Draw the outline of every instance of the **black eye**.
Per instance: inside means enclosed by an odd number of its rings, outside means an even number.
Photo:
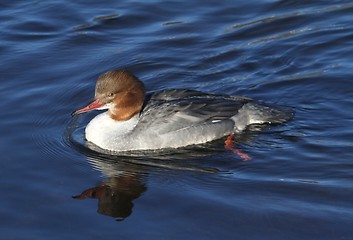
[[[113,97],[114,95],[114,93],[110,93],[109,92],[108,97]]]

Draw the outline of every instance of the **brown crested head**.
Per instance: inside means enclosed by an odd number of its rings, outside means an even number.
[[[145,91],[144,84],[135,76],[127,70],[121,69],[109,71],[99,76],[96,84],[95,95],[95,100],[85,108],[76,111],[75,114],[77,114],[89,111],[96,109],[109,109],[109,114],[113,119],[121,121],[129,119],[140,112],[142,108],[144,100],[145,95]]]
[[[140,112],[142,107],[145,95],[145,91],[144,84],[135,76],[127,70],[120,69],[116,70],[108,71],[100,76],[97,81],[95,93],[95,99],[99,99],[104,104],[109,104],[109,112],[112,118],[116,120],[127,120]]]

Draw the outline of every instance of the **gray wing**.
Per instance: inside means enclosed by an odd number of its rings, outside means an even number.
[[[216,94],[210,94],[197,91],[176,89],[172,89],[152,94],[146,104],[140,117],[139,123],[134,130],[139,130],[139,128],[148,128],[158,132],[159,135],[167,132],[174,131],[202,124],[206,124],[214,122],[229,121],[229,118],[235,115],[243,105],[254,100],[249,98]]]

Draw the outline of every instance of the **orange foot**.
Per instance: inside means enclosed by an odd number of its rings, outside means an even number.
[[[232,151],[233,153],[238,155],[243,161],[247,161],[251,160],[251,158],[248,154],[244,153],[239,150],[235,148],[233,144],[234,142],[233,137],[234,139],[234,133],[233,133],[229,135],[225,141],[225,148],[228,150]]]

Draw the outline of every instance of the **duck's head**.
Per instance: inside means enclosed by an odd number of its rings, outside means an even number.
[[[143,105],[145,93],[144,84],[135,76],[130,71],[119,69],[117,70],[109,71],[99,76],[96,84],[94,101],[87,106],[74,112],[73,115],[95,110],[99,110],[108,109],[111,118],[121,121],[130,119],[141,111]]]

